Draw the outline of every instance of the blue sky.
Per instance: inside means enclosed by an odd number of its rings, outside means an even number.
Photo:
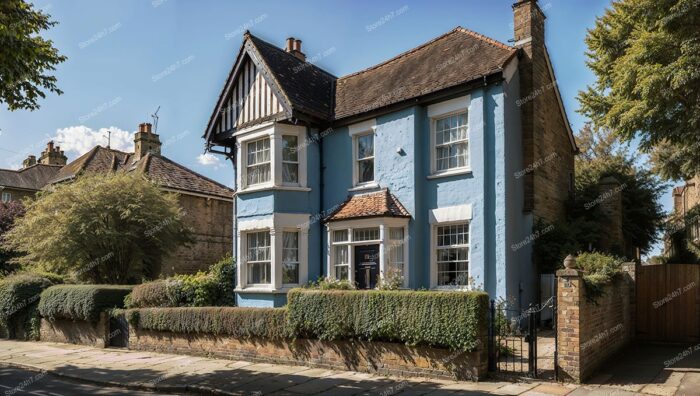
[[[38,155],[49,138],[63,139],[70,161],[93,144],[106,144],[105,129],[113,130],[113,147],[129,148],[130,140],[128,134],[136,130],[138,123],[151,120],[150,115],[160,106],[158,132],[166,143],[163,154],[225,184],[233,184],[232,164],[208,158],[197,160],[203,149],[202,134],[224,81],[240,47],[244,29],[282,47],[287,36],[302,39],[304,52],[321,67],[338,76],[363,69],[423,43],[460,25],[504,42],[513,38],[511,0],[429,1],[219,1],[145,0],[95,1],[75,1],[37,0],[35,6],[47,11],[59,24],[45,34],[68,59],[56,71],[59,87],[65,92],[62,96],[50,95],[41,102],[41,110],[8,112],[4,106],[0,110],[0,168],[17,167],[29,152]],[[577,113],[576,93],[594,80],[585,65],[585,33],[609,4],[610,0],[539,0],[547,16],[546,39],[567,111],[574,130],[578,130],[586,120]],[[669,208],[671,199],[668,193],[664,198],[664,207]]]

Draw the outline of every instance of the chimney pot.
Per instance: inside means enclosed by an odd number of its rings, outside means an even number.
[[[139,132],[144,133],[151,133],[152,128],[151,130],[152,125],[149,123],[143,123],[139,124]]]
[[[303,51],[301,49],[302,42],[301,40],[295,39],[294,42],[294,50],[299,52]]]
[[[295,44],[295,39],[292,37],[290,37],[286,39],[286,49],[285,47],[286,52],[291,52],[294,50]]]

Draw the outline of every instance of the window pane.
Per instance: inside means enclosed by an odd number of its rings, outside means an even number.
[[[348,241],[348,231],[346,230],[338,230],[333,232],[333,242],[339,242]]]
[[[367,160],[363,160],[358,162],[358,182],[363,183],[370,182],[374,180],[374,159],[369,159]]]
[[[283,172],[283,182],[288,183],[298,183],[298,163],[284,163],[282,168]]]
[[[283,263],[283,284],[299,284],[299,263]]]
[[[298,140],[297,136],[285,135],[283,137],[283,161],[287,161],[298,162]]]
[[[404,238],[404,229],[403,227],[399,227],[397,228],[390,228],[390,234],[389,236],[390,240],[403,240]]]
[[[462,167],[466,167],[468,162],[468,144],[466,141],[468,137],[468,121],[467,112],[444,118],[436,121],[435,140],[436,145],[435,149],[436,163],[436,170],[440,171]]]
[[[354,233],[353,238],[354,241],[362,241],[379,240],[379,228],[366,228],[364,229],[355,229],[353,233]]]
[[[357,138],[358,146],[358,151],[357,149],[358,157],[356,158],[361,159],[371,157],[374,155],[373,140],[373,134],[367,134],[369,135],[364,135]]]
[[[349,266],[343,265],[341,266],[336,266],[335,269],[335,276],[337,280],[348,280],[349,278]]]
[[[249,263],[248,268],[248,284],[267,284],[271,283],[270,272],[270,268],[271,266],[269,262],[265,263]]]
[[[258,184],[268,182],[271,178],[270,155],[270,142],[269,138],[265,138],[247,144],[247,159],[246,180],[248,185]]]
[[[344,245],[346,246],[337,246],[333,249],[335,249],[334,263],[335,265],[342,264],[349,264],[348,250],[348,246]]]
[[[298,262],[298,232],[283,232],[283,262]]]

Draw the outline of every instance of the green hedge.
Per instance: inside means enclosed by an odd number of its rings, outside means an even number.
[[[401,342],[410,345],[425,345],[449,348],[453,350],[474,350],[479,344],[479,338],[487,334],[488,294],[480,292],[347,291],[323,291],[295,289],[288,293],[288,315],[289,331],[297,337],[316,338],[324,340],[359,339],[374,341]]]
[[[59,319],[66,319],[80,321],[98,322],[101,312],[114,308],[124,308],[124,299],[131,291],[134,286],[102,285],[60,285],[48,288],[42,292],[38,308],[41,316],[52,320]]]
[[[47,288],[63,280],[59,277],[49,274],[19,273],[0,280],[0,335],[4,337],[24,339],[37,339],[40,323],[37,308],[42,291]]]
[[[136,286],[126,301],[127,308],[176,307],[235,306],[234,290],[236,277],[234,260],[229,256],[210,266],[209,271],[188,275],[178,275],[164,279],[149,282]]]
[[[154,308],[132,309],[125,312],[128,321],[136,328],[146,330],[165,331],[179,333],[201,333],[219,335],[227,335],[239,338],[253,338],[282,339],[291,337],[286,328],[287,309],[283,308],[250,308],[228,307],[181,307],[179,308]]]

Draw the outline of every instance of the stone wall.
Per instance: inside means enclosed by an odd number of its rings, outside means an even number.
[[[292,341],[274,341],[259,339],[243,340],[225,336],[190,334],[137,330],[130,326],[129,333],[129,349],[205,356],[257,362],[307,366],[327,369],[346,370],[407,377],[417,376],[435,378],[469,380],[479,380],[485,377],[487,372],[487,352],[483,347],[475,352],[454,352],[444,349],[425,347],[412,347],[396,343],[356,341],[327,341],[300,339]]]
[[[43,318],[41,319],[40,336],[40,341],[45,342],[52,342],[67,343],[85,345],[101,348],[109,347],[110,331],[108,314],[103,312],[100,316],[100,320],[96,323],[82,321],[62,320],[50,320]]]
[[[188,246],[184,246],[178,249],[170,256],[164,260],[161,270],[162,275],[195,273],[200,270],[207,270],[210,265],[218,261],[227,254],[231,254],[233,247],[233,202],[190,195],[181,194],[179,200],[184,211],[183,222],[193,230],[194,243]]]
[[[582,276],[583,272],[576,269],[566,269],[558,271],[557,310],[557,342],[559,377],[565,381],[581,382],[591,377],[610,356],[618,352],[633,340],[635,333],[635,263],[625,264],[622,278],[604,287],[603,294],[592,300],[587,298]]]

